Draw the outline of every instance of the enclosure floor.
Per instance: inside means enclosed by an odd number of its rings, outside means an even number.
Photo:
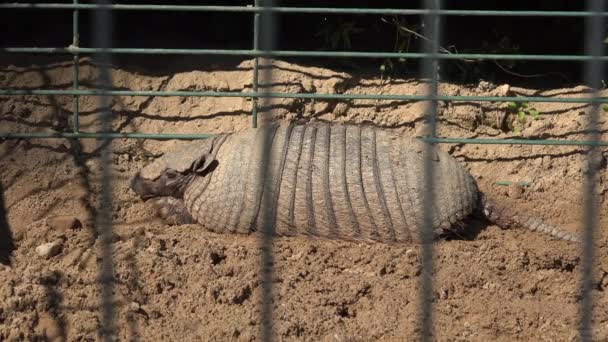
[[[94,234],[93,225],[101,185],[97,142],[91,139],[77,140],[0,141],[0,176],[10,233],[3,232],[2,241],[13,240],[15,248],[7,265],[0,264],[0,341],[64,338],[71,341],[96,340],[103,320],[100,309],[101,242]],[[155,156],[179,144],[175,141],[117,140],[112,143],[113,229],[114,311],[119,340],[259,340],[260,316],[259,240],[257,236],[217,235],[197,225],[167,226],[154,217],[152,210],[128,189],[128,179]],[[470,226],[481,231],[470,240],[438,241],[434,247],[434,324],[437,341],[571,341],[577,337],[581,260],[578,246],[527,231],[499,229],[474,219]],[[368,244],[294,237],[274,240],[274,328],[278,340],[333,341],[396,341],[417,340],[421,250],[419,246]],[[585,170],[583,147],[469,145],[441,145],[469,169],[486,195],[524,214],[538,216],[571,232],[581,232],[582,181]],[[113,99],[114,129],[133,132],[170,133],[212,133],[240,131],[251,127],[251,100],[236,98],[176,98],[121,97]],[[581,104],[533,103],[542,116],[517,125],[518,134],[507,126],[517,115],[508,115],[506,103],[465,102],[439,105],[439,134],[444,137],[483,138],[527,137],[582,140],[588,106]],[[170,63],[149,58],[144,62],[125,63],[111,71],[114,83],[119,89],[251,91],[252,61],[216,63],[197,58]],[[425,104],[403,101],[352,101],[345,103],[289,99],[272,99],[267,117],[273,120],[323,120],[355,123],[369,121],[409,136],[419,135]],[[419,80],[387,80],[277,61],[271,91],[335,93],[423,94],[425,87]],[[0,97],[1,131],[28,132],[71,129],[72,123],[72,97]],[[70,62],[39,59],[1,62],[0,88],[70,89],[72,78]],[[595,306],[594,339],[608,341],[608,286],[606,164],[604,160],[597,184],[600,223],[598,231],[593,295]],[[585,87],[562,89],[530,89],[484,82],[472,85],[441,84],[440,91],[447,95],[541,96],[586,97]],[[96,98],[80,97],[82,131],[94,131],[99,124]],[[90,85],[96,73],[89,60],[82,59],[80,75],[84,90]],[[83,224],[82,229],[46,222],[55,215],[76,216]],[[61,245],[56,255],[40,258],[35,248],[51,241]],[[496,186],[496,181],[530,182],[526,188]],[[7,257],[6,243],[0,246],[0,257]],[[601,130],[608,128],[602,113]]]

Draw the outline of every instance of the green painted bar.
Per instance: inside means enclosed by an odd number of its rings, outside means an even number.
[[[73,15],[73,20],[72,24],[73,36],[72,45],[76,47],[79,46],[79,10],[74,8]],[[79,99],[78,95],[73,95],[73,132],[78,134],[79,130]],[[79,56],[76,52],[73,57],[73,90],[79,90]],[[78,0],[73,0],[74,4],[78,4]]]
[[[269,51],[229,49],[172,49],[150,48],[111,48],[104,52],[116,54],[147,54],[170,55],[232,55],[262,57],[266,56],[285,57],[323,57],[346,58],[411,58],[415,59],[430,58],[450,60],[462,59],[493,60],[534,60],[557,61],[588,61],[595,60],[608,61],[608,56],[568,55],[536,55],[506,54],[453,54],[431,53],[405,53],[383,52],[361,52],[339,51],[293,51],[289,50]],[[76,53],[89,54],[102,52],[103,49],[95,48],[65,47],[5,47],[0,48],[0,52],[11,53],[23,53],[68,54]]]
[[[523,181],[519,182],[505,181],[499,181],[495,182],[495,185],[504,186],[508,186],[515,183],[521,186],[526,187],[528,187],[532,184],[529,182]]]
[[[260,14],[256,12],[254,15],[253,32],[253,49],[257,51],[259,48],[259,20]],[[256,93],[258,92],[259,66],[259,57],[254,57],[253,78],[253,92]],[[257,129],[258,115],[258,98],[254,97],[252,100],[252,127]],[[258,4],[259,0],[255,0],[255,7],[258,7],[259,3]]]
[[[588,11],[510,11],[488,10],[437,10],[415,9],[400,9],[380,8],[376,9],[358,8],[301,7],[273,7],[268,10],[278,13],[297,13],[320,14],[365,14],[388,15],[424,15],[431,14],[465,16],[527,16],[546,17],[550,16],[557,17],[587,17],[596,15],[595,13]],[[70,9],[93,10],[97,8],[108,8],[114,10],[165,11],[194,11],[217,12],[244,12],[257,13],[262,12],[260,8],[241,6],[207,6],[185,5],[137,5],[115,4],[110,5],[82,4],[44,4],[22,3],[13,3],[9,4],[0,4],[0,9],[48,9],[63,10]],[[608,12],[596,14],[600,16],[608,16]]]
[[[95,139],[122,139],[126,138],[137,139],[167,140],[176,139],[186,140],[199,139],[205,139],[215,136],[215,134],[182,134],[152,133],[93,133],[81,132],[77,133],[47,132],[18,133],[4,132],[0,132],[0,139],[17,139],[40,138],[72,138]],[[608,146],[608,141],[561,140],[538,140],[516,139],[478,139],[427,137],[418,137],[416,138],[426,142],[433,143],[468,144],[489,144],[512,145],[549,145],[572,146]]]
[[[392,95],[370,94],[335,94],[313,93],[287,93],[221,92],[177,91],[143,91],[121,90],[111,90],[104,93],[113,96],[156,96],[160,97],[179,96],[185,97],[189,96],[196,97],[245,97],[258,98],[262,97],[273,98],[293,98],[316,99],[339,100],[378,100],[411,101],[437,100],[442,101],[501,102],[533,102],[556,103],[608,103],[608,98],[575,98],[523,97],[469,96],[454,96],[440,95],[435,97],[428,95]],[[99,90],[47,90],[37,89],[33,90],[13,89],[0,89],[0,96],[21,96],[44,95],[68,95],[91,96],[100,96],[104,94]]]

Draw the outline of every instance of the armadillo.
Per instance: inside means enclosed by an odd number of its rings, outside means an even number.
[[[577,242],[578,238],[536,218],[519,216],[510,208],[493,203],[480,191],[472,175],[451,155],[433,146],[428,147],[419,139],[403,137],[390,130],[364,125],[311,123],[302,125],[288,124],[270,124],[243,132],[217,135],[209,139],[194,141],[162,156],[138,172],[131,181],[131,188],[144,200],[152,199],[160,216],[172,224],[198,223],[215,232],[249,233],[261,229],[262,207],[269,211],[274,234],[280,236],[306,235],[324,238],[391,243],[414,243],[422,241],[424,187],[424,158],[430,158],[434,169],[433,186],[435,198],[432,208],[432,225],[434,237],[466,233],[470,217],[481,215],[502,228],[517,226],[544,233],[560,239]]]

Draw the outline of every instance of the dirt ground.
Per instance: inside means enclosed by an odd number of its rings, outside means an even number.
[[[0,232],[0,341],[33,340],[98,341],[102,322],[100,273],[102,249],[93,224],[101,190],[99,147],[94,139],[0,140],[0,182],[8,229]],[[165,226],[128,187],[128,179],[145,164],[180,142],[120,139],[112,142],[112,201],[114,286],[113,303],[119,340],[259,340],[261,284],[259,276],[260,252],[258,236],[216,235],[196,225]],[[484,229],[472,240],[439,241],[435,244],[434,313],[435,338],[439,341],[577,341],[581,256],[579,246],[523,230],[502,230],[478,220],[472,223]],[[292,237],[274,240],[274,327],[277,341],[410,341],[419,339],[418,304],[421,276],[420,245],[393,246]],[[582,182],[586,169],[584,148],[558,146],[441,145],[471,170],[485,194],[522,212],[579,233],[582,228]],[[240,131],[251,127],[251,99],[236,98],[170,97],[115,97],[112,102],[113,128],[125,132],[170,133],[214,133]],[[589,107],[583,104],[531,103],[541,117],[511,126],[517,115],[510,113],[506,103],[470,102],[439,103],[439,135],[444,137],[485,138],[517,137],[582,140]],[[169,62],[117,63],[111,74],[116,89],[149,90],[250,91],[252,87],[252,61],[183,60],[176,57]],[[360,100],[343,102],[299,99],[273,99],[265,116],[273,120],[371,122],[413,137],[421,133],[425,102]],[[271,91],[320,93],[425,94],[425,85],[420,80],[371,77],[275,60]],[[0,97],[1,130],[12,132],[70,131],[72,124],[72,98],[68,96]],[[71,89],[73,69],[69,61],[40,59],[0,61],[0,88],[43,89]],[[604,153],[597,183],[599,217],[593,295],[595,306],[594,339],[608,341],[607,171]],[[583,85],[565,89],[528,89],[482,82],[472,85],[441,84],[442,95],[544,96],[578,97],[590,94]],[[99,125],[97,98],[79,97],[81,131],[94,131]],[[96,74],[90,59],[81,59],[80,80],[83,90],[91,86]],[[528,187],[498,186],[495,181],[530,182]],[[608,127],[605,112],[599,120],[602,134]]]

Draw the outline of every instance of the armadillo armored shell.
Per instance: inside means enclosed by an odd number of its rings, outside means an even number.
[[[369,126],[313,124],[303,125],[272,125],[261,128],[214,138],[213,153],[218,162],[217,167],[204,177],[196,177],[183,193],[186,207],[195,220],[214,231],[247,233],[253,230],[260,230],[263,216],[269,218],[272,228],[277,235],[307,234],[313,236],[354,240],[366,240],[388,242],[420,241],[423,218],[424,178],[424,160],[429,157],[434,170],[433,185],[435,197],[432,213],[433,231],[437,234],[451,227],[457,227],[476,210],[479,204],[479,194],[474,180],[466,170],[450,155],[414,139],[402,137],[393,132]]]

